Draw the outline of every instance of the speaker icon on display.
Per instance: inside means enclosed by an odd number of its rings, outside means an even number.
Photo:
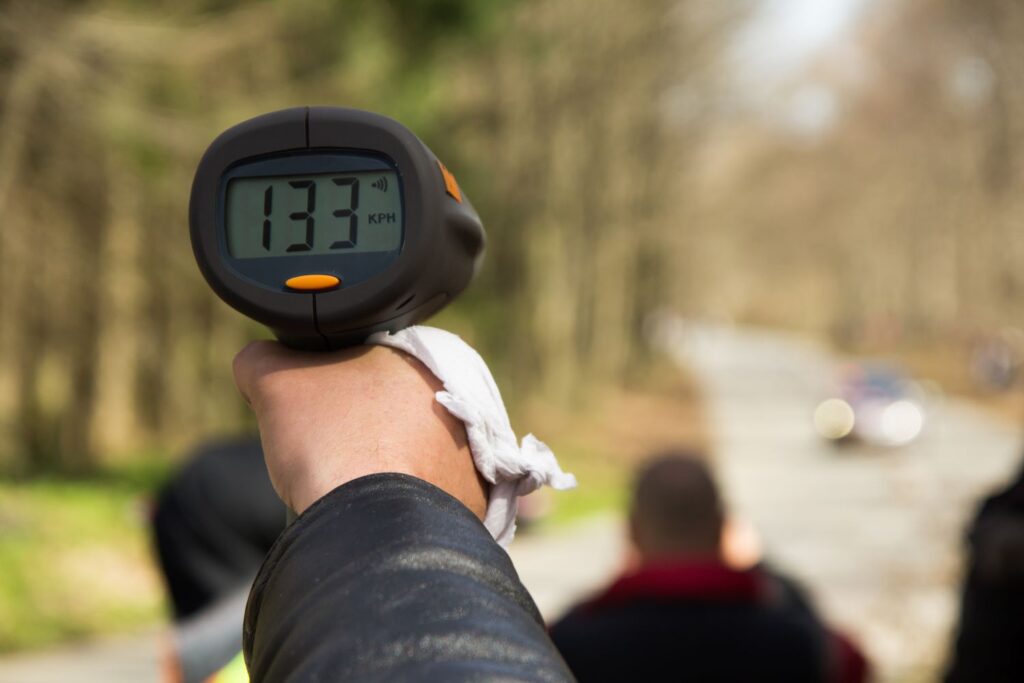
[[[382,192],[387,192],[388,188],[388,183],[387,178],[382,176],[377,180],[371,184],[372,187]]]

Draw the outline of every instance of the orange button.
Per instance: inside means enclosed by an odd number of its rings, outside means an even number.
[[[461,191],[457,182],[453,174],[438,160],[438,165],[442,173],[447,193],[459,203],[463,202]]]
[[[340,279],[334,275],[316,274],[309,274],[293,277],[288,279],[285,284],[289,288],[294,290],[311,291],[317,291],[329,289],[336,287],[340,284]]]

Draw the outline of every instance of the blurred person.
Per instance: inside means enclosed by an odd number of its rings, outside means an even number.
[[[264,558],[286,525],[286,509],[271,485],[258,437],[237,437],[210,441],[200,446],[158,494],[152,517],[153,544],[170,598],[174,622],[170,648],[165,661],[166,683],[200,683],[222,668],[241,652],[243,615],[249,589]],[[230,679],[224,673],[220,680],[246,680],[238,675]]]
[[[1024,680],[1024,649],[1021,644],[1024,633],[1024,466],[1013,481],[1001,491],[983,500],[967,534],[968,554],[968,568],[962,592],[960,619],[950,664],[945,679],[947,683],[985,682],[996,683]]]
[[[630,539],[638,560],[638,568],[621,576],[597,596],[577,606],[551,627],[551,637],[580,683],[629,680],[760,681],[798,682],[863,681],[867,676],[867,663],[853,645],[823,626],[796,584],[757,566],[740,570],[729,564],[726,555],[748,562],[757,555],[756,540],[740,527],[734,527],[729,550],[723,544],[725,512],[718,490],[707,466],[694,454],[670,453],[654,459],[638,471],[629,516]]]

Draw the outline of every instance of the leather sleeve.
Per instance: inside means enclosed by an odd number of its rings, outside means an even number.
[[[546,634],[536,606],[520,582],[506,552],[495,543],[478,519],[456,499],[422,480],[399,474],[378,474],[346,483],[315,503],[284,532],[266,558],[250,594],[244,625],[244,655],[254,683],[325,681],[572,681],[571,675]]]

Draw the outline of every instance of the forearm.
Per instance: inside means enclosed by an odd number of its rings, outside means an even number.
[[[494,542],[477,517],[452,496],[421,480],[400,474],[378,474],[354,480],[325,495],[284,532],[268,556],[252,589],[245,621],[244,648],[252,680],[269,683],[315,680],[461,681],[470,680],[564,681],[573,679],[546,634],[532,599],[520,582],[505,552]]]

